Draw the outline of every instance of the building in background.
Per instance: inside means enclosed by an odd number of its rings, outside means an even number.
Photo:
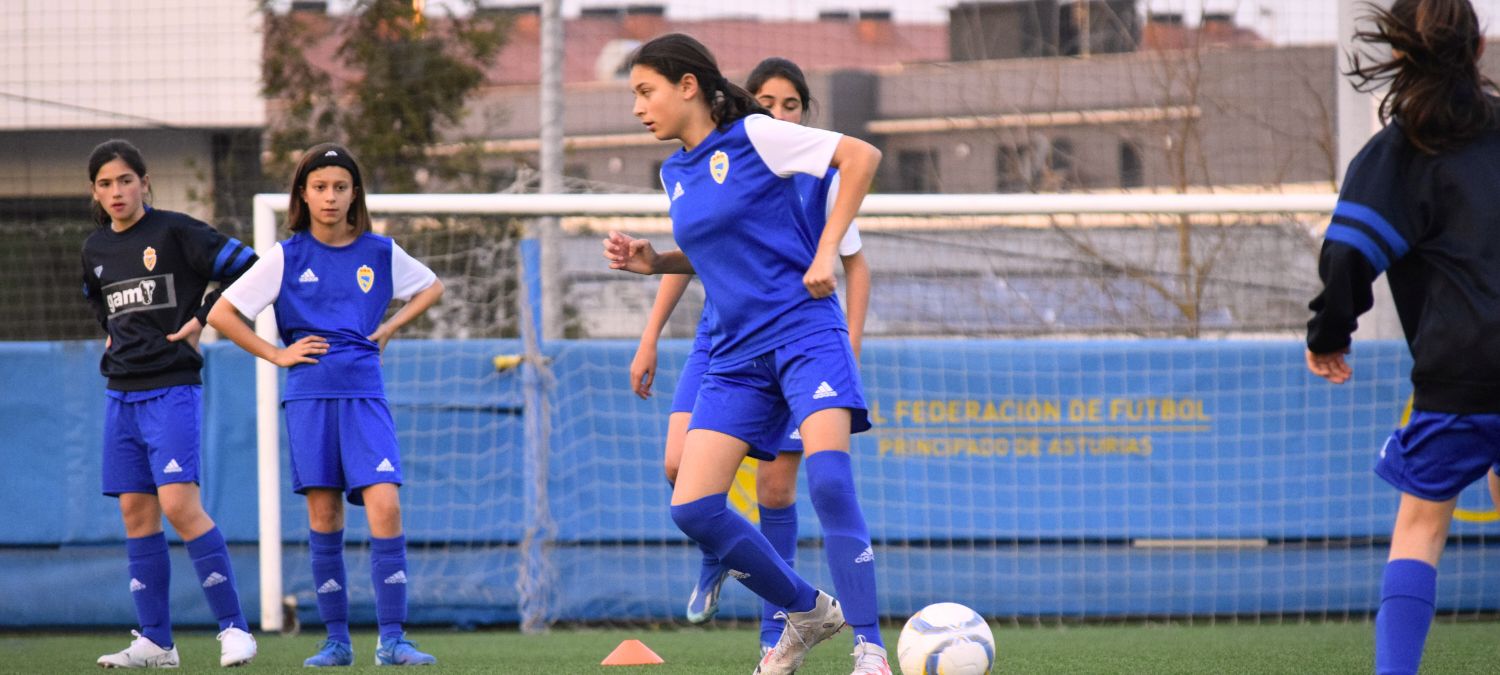
[[[729,77],[742,80],[761,58],[775,55],[795,60],[808,72],[816,101],[812,124],[873,140],[887,152],[877,188],[887,192],[1031,192],[1093,190],[1328,189],[1333,178],[1333,46],[1274,47],[1224,14],[1208,14],[1189,25],[1181,14],[1148,14],[1137,0],[992,0],[954,5],[947,24],[898,23],[884,10],[823,11],[816,21],[774,21],[754,18],[675,20],[663,5],[596,6],[565,22],[565,173],[576,190],[656,189],[657,166],[671,148],[655,141],[631,118],[624,64],[632,50],[655,35],[673,31],[689,33],[711,46]],[[523,181],[537,162],[539,23],[536,6],[489,9],[511,16],[511,35],[463,123],[448,133],[452,143],[433,152],[453,152],[467,145],[483,150],[495,190]],[[334,57],[336,36],[312,48],[329,72],[342,77]]]
[[[251,197],[262,185],[258,157],[267,109],[260,95],[261,21],[253,2],[207,3],[196,0],[158,0],[152,3],[114,2],[67,3],[21,0],[7,3],[0,27],[0,160],[0,303],[25,310],[0,318],[0,339],[93,337],[99,331],[79,294],[78,250],[90,229],[87,158],[94,145],[112,138],[127,138],[141,149],[147,161],[155,205],[185,212],[237,233],[248,233]]]

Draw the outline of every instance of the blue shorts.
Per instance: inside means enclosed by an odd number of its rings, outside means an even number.
[[[362,489],[376,484],[389,483],[400,486],[403,482],[399,452],[393,420],[385,400],[369,398],[311,399],[291,400],[283,403],[288,431],[294,491],[300,494],[311,488],[344,489],[348,502],[363,505]]]
[[[695,401],[704,375],[708,371],[711,340],[706,333],[700,331],[694,339],[692,350],[679,377],[672,402],[671,413],[692,412]]]
[[[201,385],[181,385],[133,393],[107,390],[102,469],[102,493],[109,496],[131,493],[156,494],[158,486],[174,483],[198,483],[202,408],[201,403]]]
[[[708,429],[739,438],[749,444],[751,458],[773,460],[777,455],[763,448],[782,448],[790,439],[788,430],[798,427],[807,416],[824,409],[845,408],[851,411],[851,434],[871,428],[859,375],[846,332],[842,330],[827,330],[800,338],[753,359],[726,367],[713,363],[704,377],[694,407],[690,429]]]
[[[1401,491],[1430,501],[1444,501],[1454,498],[1471,483],[1483,477],[1491,466],[1500,460],[1500,414],[1480,414],[1462,415],[1414,410],[1407,425],[1395,431],[1385,443],[1375,468],[1376,474]]]

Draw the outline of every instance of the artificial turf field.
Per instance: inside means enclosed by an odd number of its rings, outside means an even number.
[[[1289,673],[1372,673],[1371,624],[1363,622],[1271,624],[1055,626],[1037,627],[996,626],[998,673]],[[668,675],[750,675],[756,660],[757,633],[750,629],[639,629],[556,629],[543,636],[524,636],[512,631],[453,632],[441,629],[416,629],[408,636],[440,660],[433,671],[462,673],[569,674],[584,673]],[[0,633],[0,673],[99,672],[93,661],[98,655],[124,648],[131,638],[127,631],[103,633]],[[1428,641],[1423,673],[1500,673],[1500,622],[1439,622]],[[244,672],[305,672],[300,661],[313,652],[320,635],[305,633],[297,637],[259,636],[260,656]],[[800,673],[807,675],[847,675],[851,640],[847,630],[813,651]],[[218,646],[212,634],[185,632],[176,636],[184,671],[217,671]],[[639,638],[667,661],[660,666],[602,667],[597,664],[623,639]],[[355,632],[356,670],[373,670],[373,633]],[[894,662],[896,629],[885,631]]]

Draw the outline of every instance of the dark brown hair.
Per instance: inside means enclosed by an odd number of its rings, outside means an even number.
[[[751,72],[746,82],[746,89],[753,95],[769,80],[777,77],[787,80],[793,87],[805,112],[810,115],[813,102],[804,73],[795,62],[781,57],[770,57],[761,61]]]
[[[1397,0],[1389,10],[1368,3],[1367,19],[1374,22],[1374,28],[1355,32],[1354,39],[1371,46],[1388,46],[1392,53],[1385,61],[1357,52],[1350,55],[1348,75],[1358,91],[1367,92],[1389,85],[1380,107],[1382,121],[1396,120],[1408,140],[1422,152],[1433,154],[1455,148],[1498,123],[1493,83],[1479,72],[1478,59],[1483,48],[1483,32],[1469,0]]]
[[[347,169],[352,176],[354,193],[346,221],[355,228],[356,235],[362,235],[372,230],[371,219],[366,205],[361,173],[357,162],[345,147],[331,143],[322,143],[309,149],[300,160],[294,173],[294,179],[291,187],[288,211],[288,228],[293,232],[308,230],[311,225],[311,214],[303,195],[309,174],[316,169],[332,166],[336,166]]]
[[[129,142],[121,139],[112,139],[100,144],[93,149],[88,160],[89,179],[91,184],[97,179],[97,175],[104,165],[116,159],[122,160],[138,177],[143,178],[147,175],[147,168],[140,151]],[[91,202],[91,218],[101,227],[110,225],[112,219],[99,202],[95,198]],[[149,204],[145,199],[150,197],[149,187],[142,200]]]
[[[671,33],[654,38],[637,49],[628,62],[631,67],[638,65],[648,67],[663,75],[670,82],[677,85],[687,73],[694,75],[708,105],[713,122],[721,129],[751,114],[769,114],[749,92],[724,77],[712,53],[696,39],[682,33]]]

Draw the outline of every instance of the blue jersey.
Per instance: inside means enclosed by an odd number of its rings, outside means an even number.
[[[812,299],[802,281],[815,253],[821,229],[809,222],[797,184],[789,177],[800,172],[822,178],[841,135],[752,115],[706,137],[695,149],[676,152],[662,165],[662,180],[673,200],[670,208],[674,237],[703,283],[716,315],[712,351],[715,362],[730,364],[750,359],[804,336],[827,329],[846,329],[836,298]]]
[[[436,278],[431,271],[405,254],[389,237],[366,233],[347,245],[334,248],[303,231],[280,243],[223,295],[242,312],[251,317],[273,302],[282,343],[289,345],[309,335],[323,336],[328,342],[328,353],[317,357],[317,364],[300,364],[289,368],[283,400],[326,398],[384,398],[379,346],[367,337],[379,327],[392,298],[407,298],[430,285]]]

